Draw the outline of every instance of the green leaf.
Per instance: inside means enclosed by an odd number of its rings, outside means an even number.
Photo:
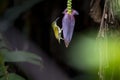
[[[25,79],[18,75],[13,73],[10,74],[9,73],[7,78],[9,79],[7,80],[25,80]],[[1,80],[6,80],[6,76],[5,76],[1,78],[0,79]]]
[[[5,75],[6,67],[4,65],[0,65],[0,77],[4,75]]]
[[[0,77],[4,75],[4,71],[2,66],[0,66]]]
[[[4,75],[6,69],[5,68],[3,56],[0,54],[0,77]]]
[[[39,65],[41,65],[41,57],[39,57],[39,56],[34,54],[34,53],[23,51],[4,51],[6,50],[2,51],[2,53],[4,57],[5,62],[27,62]]]

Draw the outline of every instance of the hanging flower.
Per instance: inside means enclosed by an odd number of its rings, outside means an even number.
[[[78,12],[76,10],[72,9],[72,0],[68,0],[67,3],[67,9],[65,9],[63,13],[64,15],[63,20],[62,18],[62,22],[63,36],[66,47],[68,47],[69,44],[72,38],[73,33],[75,24],[75,20],[74,15],[78,15]]]
[[[62,26],[63,32],[63,36],[66,47],[68,47],[69,44],[72,38],[73,33],[75,24],[75,20],[74,15],[78,15],[78,12],[77,11],[72,9],[71,13],[69,13],[67,9],[63,12],[64,14],[64,16],[62,20]]]
[[[74,15],[78,15],[79,14],[76,10],[72,9],[72,0],[67,0],[67,7],[64,11],[64,13],[63,11],[64,16],[62,20],[62,29],[60,29],[59,25],[58,27],[56,23],[57,19],[52,23],[52,28],[53,28],[56,39],[60,42],[61,39],[64,40],[65,45],[67,48],[72,38],[73,33],[75,24],[75,20]],[[62,30],[63,32],[63,39],[61,36]]]

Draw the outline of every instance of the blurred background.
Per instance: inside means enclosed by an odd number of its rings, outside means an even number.
[[[98,33],[99,27],[99,23],[94,22],[92,18],[91,18],[89,14],[90,8],[90,4],[91,0],[73,0],[73,9],[77,10],[79,13],[79,15],[75,16],[75,20],[76,20],[74,32],[72,40],[68,48],[66,48],[63,41],[59,44],[57,40],[55,38],[54,33],[52,29],[51,24],[56,18],[60,17],[59,21],[58,19],[58,24],[61,28],[63,14],[62,13],[66,7],[67,0],[0,0],[0,31],[4,34],[3,38],[7,36],[7,42],[12,45],[12,47],[18,49],[14,46],[16,42],[17,43],[19,48],[21,48],[20,44],[21,44],[22,39],[26,38],[26,39],[30,41],[35,45],[42,51],[43,51],[45,55],[53,61],[70,79],[75,80],[97,80],[98,76],[98,56],[99,55],[94,52],[94,47],[96,47],[95,42],[96,37]],[[102,9],[103,5],[104,0],[101,0],[101,7]],[[18,31],[24,38],[20,37],[17,34]],[[18,70],[19,74],[22,72]],[[24,43],[28,46],[27,42]],[[22,74],[22,76],[26,77],[26,76]],[[26,48],[24,44],[24,49]],[[18,41],[17,37],[18,38],[20,39]],[[13,39],[12,43],[10,40],[12,40]],[[45,60],[44,63],[46,63]],[[55,79],[50,79],[53,80]]]

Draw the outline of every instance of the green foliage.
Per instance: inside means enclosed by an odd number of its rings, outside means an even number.
[[[7,66],[10,67],[8,66],[10,65],[5,66],[5,62],[27,62],[41,66],[41,57],[39,57],[39,56],[34,54],[30,52],[22,51],[13,51],[9,50],[8,46],[6,45],[5,41],[2,36],[2,34],[0,34],[0,40],[1,38],[0,45],[0,77],[1,79],[0,80],[26,80],[24,79],[19,76],[15,74],[10,74],[7,70]]]
[[[13,73],[10,73],[7,77],[7,79],[5,76],[1,78],[0,79],[1,80],[26,80],[20,76]]]
[[[113,12],[113,16],[114,14],[115,18],[120,19],[120,0],[111,0],[109,1],[110,5],[110,10],[111,8]]]
[[[95,74],[96,76],[94,77],[98,77],[97,78],[102,76],[104,78],[99,80],[119,80],[120,80],[120,56],[119,58],[120,54],[120,36],[119,38],[120,33],[118,33],[118,28],[117,30],[111,33],[111,36],[109,33],[109,36],[102,38],[96,40],[96,39],[89,38],[87,37],[81,36],[77,38],[74,45],[73,45],[71,50],[70,51],[68,57],[67,55],[68,60],[68,64],[72,66],[73,67],[78,70],[82,70],[89,74],[94,74],[92,75],[92,78],[93,78]],[[74,79],[75,80],[98,80],[98,79],[84,79],[89,77],[88,76],[86,77],[81,76]],[[102,74],[98,75],[98,72]]]
[[[4,75],[5,75],[6,67],[5,69],[3,57],[0,53],[0,77]]]
[[[41,60],[42,59],[38,56],[32,53],[24,51],[10,51],[6,49],[4,49],[4,48],[0,50],[0,77],[2,77],[0,80],[24,80],[24,79],[17,75],[13,74],[9,74],[9,72],[7,72],[7,67],[5,66],[5,62],[27,62],[41,66],[41,62],[40,64]]]
[[[10,67],[8,66],[10,65],[5,66],[5,62],[27,62],[41,66],[41,57],[39,57],[39,56],[29,52],[23,51],[13,51],[9,50],[9,48],[6,44],[6,42],[1,33],[0,34],[0,80],[26,80],[21,77],[15,74],[10,74],[7,70],[7,66]],[[9,23],[13,22],[18,16],[19,18],[19,15],[27,10],[28,10],[33,6],[39,2],[43,0],[26,0],[28,1],[24,1],[21,5],[17,5],[8,9],[5,13],[3,18],[4,19],[0,21],[1,27],[0,26],[0,31],[2,31],[2,29],[6,29],[5,30],[9,27]],[[4,8],[5,7],[7,6],[7,2],[9,1],[5,0],[0,0],[0,3],[2,7],[0,9],[0,13],[3,12]]]
[[[24,51],[9,51],[6,49],[1,49],[0,52],[0,77],[2,77],[0,80],[26,80],[21,77],[15,74],[9,74],[9,72],[7,72],[7,67],[5,66],[5,62],[27,62],[41,66],[41,62],[40,64],[41,58],[40,57],[32,53]]]
[[[10,51],[2,50],[1,54],[3,55],[5,63],[6,62],[29,62],[34,64],[41,65],[40,60],[41,62],[41,57],[38,56],[32,53],[24,51]]]
[[[95,74],[97,70],[98,72],[99,62],[99,54],[97,49],[98,45],[97,46],[95,37],[93,40],[93,38],[89,38],[81,35],[79,38],[79,35],[75,42],[73,46],[72,44],[72,47],[69,52],[69,55],[67,56],[68,62],[68,64],[77,69],[78,70],[82,70],[88,72],[94,73],[95,71]]]

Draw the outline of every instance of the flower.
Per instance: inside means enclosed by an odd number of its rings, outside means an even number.
[[[65,45],[67,48],[72,38],[73,33],[75,24],[75,20],[74,15],[78,15],[79,14],[76,10],[72,9],[72,0],[67,0],[67,7],[64,11],[64,13],[63,11],[64,16],[62,20],[62,28],[61,30],[59,26],[57,26],[56,21],[58,20],[55,20],[52,24],[52,28],[53,28],[56,39],[60,42],[61,39],[64,40]],[[62,39],[61,34],[63,31],[63,37]]]
[[[72,38],[73,33],[75,24],[75,20],[74,15],[78,15],[79,14],[76,10],[72,9],[71,13],[67,11],[69,10],[65,9],[63,13],[64,15],[63,19],[62,20],[62,24],[63,36],[64,42],[66,47],[68,47],[69,44]]]

